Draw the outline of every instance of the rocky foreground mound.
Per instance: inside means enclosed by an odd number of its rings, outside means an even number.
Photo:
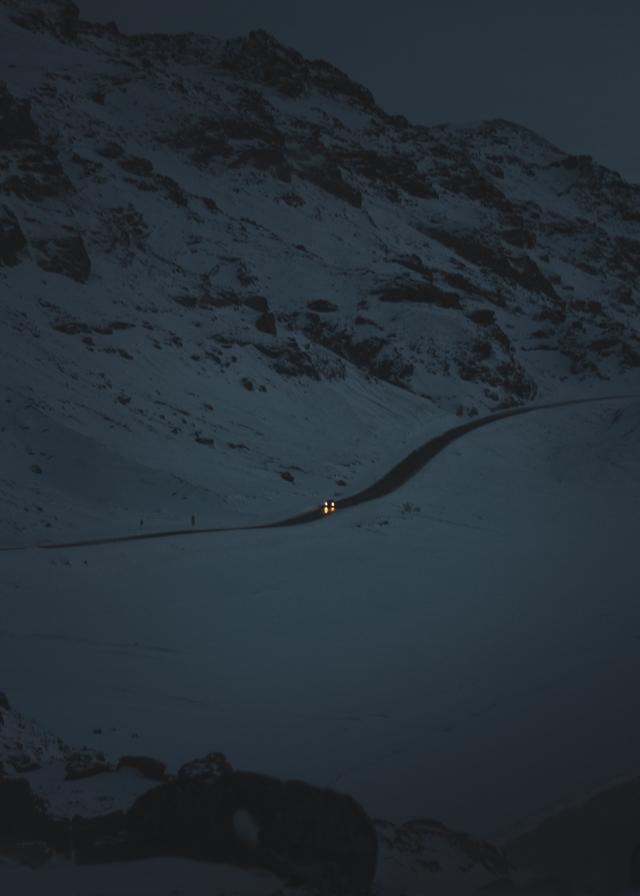
[[[269,872],[287,893],[360,894],[375,893],[384,896],[493,892],[545,895],[590,892],[572,888],[567,878],[532,881],[508,862],[502,851],[489,843],[451,829],[432,819],[417,819],[401,824],[371,819],[352,797],[300,781],[281,781],[262,774],[234,770],[222,753],[213,753],[185,764],[173,775],[160,760],[142,756],[125,756],[114,762],[94,750],[74,749],[10,706],[3,694],[0,701],[0,888],[4,871],[18,863],[47,870],[48,863],[66,861],[73,865],[108,865],[173,856],[218,865],[228,881],[229,865],[239,876]]]

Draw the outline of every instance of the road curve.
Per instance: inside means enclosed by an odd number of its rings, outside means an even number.
[[[372,484],[356,493],[335,502],[337,510],[344,509],[382,497],[394,491],[404,484],[450,444],[477,429],[508,418],[539,411],[565,407],[578,404],[636,399],[640,396],[633,394],[575,399],[508,409],[475,419],[451,428],[429,440],[406,456]],[[119,543],[212,533],[268,529],[305,524],[326,518],[322,506],[288,518],[270,523],[230,527],[188,528],[74,541],[62,543],[42,543],[31,546],[47,550],[67,549]],[[0,547],[0,551],[22,550],[22,547]]]

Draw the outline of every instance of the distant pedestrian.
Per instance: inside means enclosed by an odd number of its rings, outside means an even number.
[[[191,518],[191,524],[193,528],[195,525],[196,520],[195,515],[192,515]]]
[[[140,519],[140,528],[144,527],[143,526],[143,519]]]

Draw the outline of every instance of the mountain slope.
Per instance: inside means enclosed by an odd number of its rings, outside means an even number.
[[[0,493],[11,510],[2,537],[24,542],[24,532],[91,532],[188,521],[264,518],[316,502],[329,490],[365,483],[370,462],[382,464],[397,455],[399,431],[413,445],[447,413],[469,414],[579,387],[582,392],[637,368],[640,258],[640,190],[584,156],[569,156],[525,128],[500,120],[463,128],[415,126],[380,109],[367,90],[324,61],[309,61],[263,32],[225,42],[198,35],[123,35],[114,27],[80,22],[74,4],[58,0],[42,3],[2,0],[0,118],[0,251],[2,378],[3,469]],[[92,469],[77,469],[89,455]]]

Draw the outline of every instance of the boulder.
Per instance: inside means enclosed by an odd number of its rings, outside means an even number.
[[[331,892],[358,893],[367,891],[373,881],[377,856],[377,838],[374,826],[360,805],[348,796],[297,781],[282,781],[264,775],[246,772],[175,777],[138,798],[128,814],[128,840],[132,859],[164,855],[180,855],[203,861],[212,861],[267,868],[284,878],[327,888]],[[252,837],[245,836],[250,822]]]
[[[274,336],[277,334],[277,329],[275,316],[270,311],[264,311],[256,321],[256,328],[261,332]]]

